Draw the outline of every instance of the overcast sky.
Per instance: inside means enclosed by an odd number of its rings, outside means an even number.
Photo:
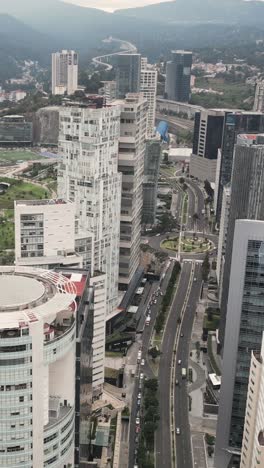
[[[170,0],[63,0],[65,1],[83,6],[96,8],[101,9],[107,11],[113,11],[116,9],[134,7],[138,7],[152,4],[159,3]]]

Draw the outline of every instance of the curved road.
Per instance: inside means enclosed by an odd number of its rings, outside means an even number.
[[[114,67],[108,63],[103,60],[107,59],[106,60],[110,57],[124,53],[128,53],[137,52],[137,49],[132,43],[112,37],[107,40],[103,41],[106,42],[116,42],[122,45],[119,46],[122,47],[123,45],[123,49],[117,52],[95,57],[91,60],[96,66],[100,65],[105,66],[106,70],[110,70]]]

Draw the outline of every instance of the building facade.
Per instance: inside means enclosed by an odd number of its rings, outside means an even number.
[[[216,110],[203,110],[200,112],[195,114],[195,119],[193,143],[193,153],[190,160],[190,175],[203,181],[207,180],[214,183],[216,175],[218,151],[222,144],[222,140],[224,119],[224,111],[220,110]]]
[[[264,112],[264,80],[262,80],[258,82],[256,86],[255,97],[254,106],[253,110],[259,112]]]
[[[262,336],[262,344],[260,353],[252,351],[251,355],[251,359],[247,398],[246,411],[243,437],[243,441],[241,453],[241,461],[240,468],[255,468],[259,466],[264,466],[264,396],[264,340]]]
[[[264,220],[264,193],[262,189],[264,184],[264,145],[253,145],[250,147],[237,145],[235,149],[232,178],[231,183],[231,196],[229,216],[227,232],[224,265],[223,274],[222,293],[220,299],[220,308],[221,310],[219,336],[220,341],[223,345],[226,325],[226,319],[229,289],[230,285],[230,276],[235,224],[237,219]]]
[[[161,144],[160,139],[158,136],[157,138],[146,141],[146,148],[144,162],[144,171],[143,194],[142,223],[143,224],[155,224],[156,214],[157,199],[158,183],[159,173],[161,157]]]
[[[218,223],[220,222],[221,210],[222,205],[223,187],[227,184],[231,182],[233,163],[234,150],[238,134],[241,133],[251,134],[262,133],[264,132],[264,114],[253,112],[243,112],[245,111],[233,112],[227,111],[225,114],[225,118],[223,132],[223,136],[221,148],[221,163],[218,172],[218,180],[216,181],[217,192],[216,215],[216,219]]]
[[[245,418],[246,404],[250,372],[251,351],[261,353],[262,335],[264,328],[264,298],[263,294],[264,284],[264,263],[263,259],[264,245],[264,221],[240,220],[235,221],[234,235],[228,304],[222,373],[222,378],[216,439],[215,462],[215,468],[228,468],[230,461],[239,461],[242,443]]]
[[[1,292],[0,307],[0,325],[1,347],[0,353],[1,369],[0,416],[1,422],[0,465],[4,467],[14,467],[19,466],[27,468],[44,467],[65,467],[74,463],[75,405],[75,346],[77,306],[76,301],[76,288],[73,282],[61,274],[45,270],[10,266],[0,268],[0,288]]]
[[[140,91],[147,100],[148,105],[147,122],[147,138],[152,138],[155,134],[155,128],[156,106],[157,84],[157,70],[152,66],[148,64],[146,58],[142,58],[141,61],[140,86]]]
[[[60,113],[60,123],[59,152],[62,156],[62,161],[58,170],[58,194],[60,198],[74,202],[76,207],[76,215],[79,220],[80,229],[85,232],[91,232],[94,237],[94,260],[93,265],[94,271],[99,271],[106,274],[107,313],[111,313],[118,305],[118,278],[120,227],[121,181],[121,176],[118,172],[118,145],[120,133],[120,108],[117,104],[108,107],[96,109],[84,107],[62,107]]]
[[[220,223],[218,244],[217,263],[216,273],[217,277],[218,285],[219,297],[221,297],[222,292],[223,272],[224,270],[225,256],[227,237],[228,225],[230,208],[231,194],[231,190],[230,185],[224,186],[223,197],[223,201],[221,217]]]
[[[0,146],[28,146],[32,145],[33,137],[33,127],[32,123],[25,120],[24,116],[16,115],[8,115],[0,118]]]
[[[71,50],[62,50],[61,52],[57,52],[52,54],[52,94],[57,95],[62,95],[66,94],[70,95],[74,93],[78,88],[78,55],[75,51]]]
[[[112,101],[116,99],[117,95],[117,85],[116,81],[102,81],[103,87],[99,89],[99,94],[104,96],[105,98],[105,104],[107,105],[111,103]]]
[[[167,62],[166,72],[165,93],[167,99],[175,101],[184,102],[189,102],[190,96],[190,82],[191,78],[192,56],[192,52],[181,50],[176,50],[171,52],[172,54],[172,60],[169,62]]]
[[[128,94],[122,105],[121,120],[121,130],[119,142],[119,162],[118,169],[122,176],[121,222],[120,223],[120,253],[119,276],[119,286],[122,290],[127,288],[139,265],[140,257],[141,223],[143,199],[144,163],[146,144],[147,112],[147,101],[141,94]]]
[[[140,90],[140,81],[141,59],[141,55],[136,53],[132,53],[130,54],[120,54],[116,55],[116,94],[118,99],[124,99],[127,93],[138,93]]]

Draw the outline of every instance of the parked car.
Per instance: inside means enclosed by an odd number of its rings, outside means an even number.
[[[137,417],[136,420],[136,425],[139,425],[140,423],[140,418]]]
[[[141,366],[144,366],[145,364],[145,360],[143,358],[141,361]]]

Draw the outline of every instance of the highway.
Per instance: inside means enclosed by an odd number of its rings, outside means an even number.
[[[100,56],[95,57],[91,60],[96,66],[100,65],[105,67],[105,69],[109,71],[112,70],[113,66],[107,62],[108,59],[113,56],[122,54],[123,53],[128,53],[137,52],[137,48],[131,43],[126,41],[111,37],[110,38],[103,41],[104,42],[117,42],[120,46],[123,49],[119,51],[114,53],[107,54]]]
[[[168,116],[164,114],[156,113],[156,120],[159,121],[166,121],[172,129],[171,132],[174,133],[173,130],[175,126],[176,130],[176,134],[177,133],[177,129],[187,130],[189,131],[193,131],[194,127],[194,121],[189,120],[171,116]]]

